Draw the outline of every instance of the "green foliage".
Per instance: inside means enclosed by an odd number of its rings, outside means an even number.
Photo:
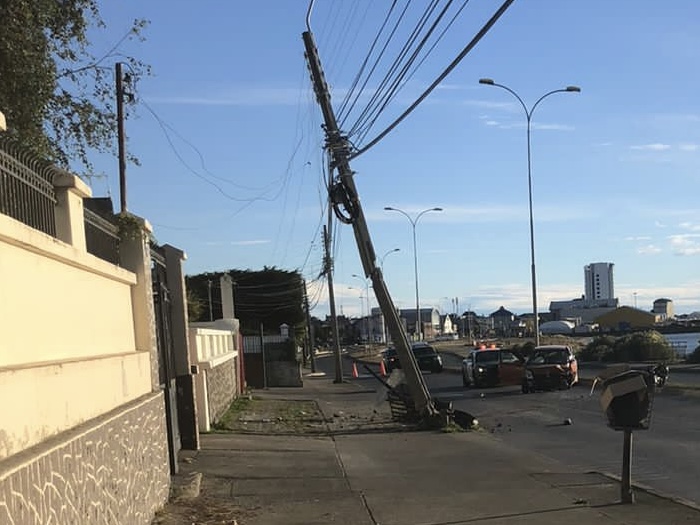
[[[579,352],[578,359],[585,362],[598,362],[606,360],[606,356],[611,355],[615,344],[616,339],[613,337],[605,335],[606,336],[600,336],[595,338]]]
[[[200,318],[204,315],[205,307],[205,303],[188,289],[186,293],[187,302],[188,320],[193,321]]]
[[[578,358],[583,361],[622,362],[672,361],[675,357],[674,351],[663,335],[655,331],[636,332],[617,338],[606,336],[597,337],[579,353]]]
[[[534,342],[530,341],[520,344],[516,344],[509,349],[516,355],[522,358],[522,359],[526,359],[532,355],[536,346]]]
[[[286,323],[290,328],[290,336],[294,338],[303,333],[305,321],[303,279],[298,272],[266,267],[260,271],[234,269],[224,272],[205,273],[186,277],[186,285],[189,292],[205,305],[204,311],[189,321],[209,321],[209,281],[211,281],[213,319],[222,318],[222,306],[220,296],[220,277],[226,273],[231,276],[234,283],[233,292],[235,316],[240,321],[241,331],[244,335],[256,335],[260,333],[260,326],[263,325],[265,333],[279,333],[279,326]]]
[[[648,361],[669,361],[674,359],[675,354],[669,343],[665,339],[661,333],[651,330],[650,331],[640,332],[629,334],[616,341],[613,353],[617,361],[641,362]]]
[[[0,18],[2,25],[0,40],[0,106],[7,119],[9,140],[64,168],[74,161],[89,172],[93,169],[87,155],[92,151],[113,151],[116,140],[114,106],[115,95],[113,66],[118,59],[126,64],[134,77],[150,73],[150,68],[138,60],[120,55],[118,47],[125,41],[139,38],[146,24],[144,20],[135,20],[122,39],[111,49],[96,55],[92,51],[87,35],[90,30],[103,30],[105,26],[100,14],[97,0],[0,0]]]
[[[692,363],[695,364],[700,363],[700,346],[699,346],[688,356],[687,361],[688,363]]]

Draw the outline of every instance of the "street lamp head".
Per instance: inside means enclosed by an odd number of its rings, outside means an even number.
[[[387,206],[383,208],[385,209],[383,210],[390,211],[394,211],[395,209],[389,206]]]
[[[443,208],[439,207],[435,207],[434,209],[433,207],[431,211],[439,211],[437,212],[443,211]]]
[[[489,85],[494,85],[495,83],[493,79],[487,78],[482,78],[478,80],[480,84]]]
[[[581,92],[581,88],[577,86],[567,86],[565,89],[565,91],[570,92]]]

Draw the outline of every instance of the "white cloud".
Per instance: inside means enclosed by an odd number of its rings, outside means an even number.
[[[623,239],[626,241],[646,241],[651,240],[651,237],[647,236],[629,236]]]
[[[650,143],[652,144],[638,145],[633,145],[629,148],[633,150],[656,151],[665,151],[670,149],[671,147],[670,145],[661,143]]]
[[[261,240],[255,240],[235,241],[231,242],[231,245],[240,246],[249,246],[265,244],[268,244],[272,241],[268,240],[264,240],[260,239]]]
[[[684,144],[680,144],[679,146],[679,150],[689,152],[696,151],[700,149],[700,145],[698,144],[693,144],[688,143]]]
[[[676,255],[685,256],[699,255],[700,253],[700,234],[678,234],[676,235],[672,235],[668,237],[671,245]]]
[[[694,224],[690,222],[684,222],[679,224],[679,227],[686,230],[700,232],[700,224]]]
[[[637,253],[641,255],[652,255],[660,253],[662,250],[658,247],[652,244],[648,244],[648,245],[640,247],[637,249]]]

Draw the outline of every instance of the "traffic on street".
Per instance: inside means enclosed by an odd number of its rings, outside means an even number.
[[[570,388],[524,394],[520,384],[488,387],[464,386],[461,371],[462,358],[448,353],[442,353],[446,373],[422,372],[433,399],[452,403],[454,409],[464,411],[474,416],[479,421],[479,431],[488,433],[525,454],[541,455],[569,465],[573,471],[593,471],[619,476],[622,468],[623,434],[609,427],[600,402],[601,387],[591,392],[591,379],[597,371],[581,368],[580,377],[588,379]],[[632,465],[632,479],[634,484],[646,486],[658,492],[700,504],[700,421],[698,411],[700,373],[671,373],[669,388],[657,392],[653,400],[650,430],[635,431]],[[379,390],[385,388],[370,374],[362,374],[358,378],[350,379]],[[353,362],[347,356],[344,367],[347,378]],[[321,359],[320,370],[331,366],[332,359]],[[677,388],[679,384],[689,385],[687,390]],[[379,365],[371,365],[378,374]]]

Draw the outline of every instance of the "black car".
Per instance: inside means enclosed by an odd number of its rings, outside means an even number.
[[[426,343],[413,343],[412,350],[420,371],[429,371],[435,373],[443,372],[443,365],[441,357],[433,347]],[[401,366],[396,349],[392,347],[383,352],[383,357],[387,373],[389,373],[394,369],[401,368]]]

